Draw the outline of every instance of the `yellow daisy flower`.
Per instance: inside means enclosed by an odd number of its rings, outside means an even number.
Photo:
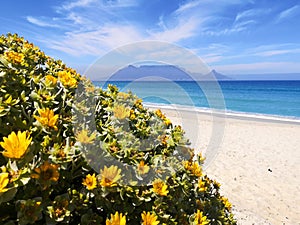
[[[230,203],[226,197],[222,197],[221,199],[226,209],[230,210],[232,208],[232,204]]]
[[[31,140],[33,139],[26,135],[26,131],[23,132],[19,131],[18,132],[18,133],[13,132],[9,135],[8,136],[3,138],[3,142],[0,142],[0,144],[5,151],[1,153],[4,155],[3,156],[14,159],[18,159],[22,158],[25,154],[31,142]]]
[[[25,57],[23,53],[13,52],[15,51],[8,51],[10,52],[5,52],[4,54],[6,59],[10,62],[17,64],[21,64],[23,62],[24,58]]]
[[[166,118],[164,114],[162,113],[160,109],[157,109],[155,112],[155,113],[159,118],[164,119]]]
[[[200,192],[205,192],[207,190],[206,183],[207,182],[205,182],[201,179],[199,179],[198,184],[198,188]]]
[[[73,88],[77,86],[77,80],[73,77],[71,73],[66,71],[59,71],[57,75],[58,75],[59,79],[64,86],[67,86]]]
[[[168,188],[168,184],[167,186],[161,179],[155,179],[153,182],[153,192],[161,196],[165,196],[170,192],[166,189]]]
[[[57,181],[58,181],[60,175],[58,171],[58,169],[59,165],[55,164],[51,164],[47,161],[46,161],[39,167],[34,169],[33,173],[31,174],[31,178],[36,179],[38,179],[41,183],[41,184],[45,185],[45,187],[52,181],[56,182]]]
[[[6,110],[4,109],[6,108],[0,105],[0,113],[2,113],[2,111]]]
[[[105,165],[103,170],[101,170],[101,178],[100,185],[104,187],[109,187],[116,186],[117,181],[121,179],[121,169],[120,169],[116,166],[113,165],[108,168]]]
[[[5,187],[8,185],[9,181],[9,173],[3,172],[5,173],[0,173],[0,193],[5,192],[9,189]]]
[[[106,225],[126,225],[126,218],[125,214],[124,217],[121,212],[119,215],[119,212],[116,212],[115,215],[111,214],[111,218],[106,220]]]
[[[132,120],[136,119],[136,115],[134,110],[132,108],[130,111],[130,117],[129,115],[130,120]]]
[[[35,46],[31,43],[25,43],[24,46],[24,48],[26,48],[30,49],[34,47]]]
[[[59,115],[54,115],[54,111],[52,109],[46,108],[44,109],[39,109],[38,111],[40,116],[34,116],[34,118],[38,121],[44,126],[51,127],[57,130],[57,126],[56,125]]]
[[[192,224],[197,225],[204,225],[209,224],[209,221],[206,216],[203,216],[203,213],[199,210],[197,210],[197,212],[195,216],[194,223]]]
[[[82,183],[88,190],[92,190],[96,188],[97,186],[97,179],[94,173],[93,175],[88,174],[85,179],[84,178]]]
[[[214,179],[213,184],[216,189],[219,189],[221,185],[220,183],[215,180]]]
[[[119,92],[118,95],[118,97],[123,98],[125,100],[129,98],[131,96],[127,93],[123,92]]]
[[[154,214],[150,214],[150,212],[147,212],[146,214],[145,210],[141,215],[143,222],[142,220],[142,225],[158,225],[160,221],[157,220],[157,216]]]
[[[85,90],[90,93],[94,93],[96,89],[95,88],[94,86],[87,86],[86,85]]]
[[[124,106],[122,105],[116,105],[113,109],[114,116],[118,119],[124,119],[130,116],[130,110]]]
[[[189,171],[194,175],[198,177],[202,176],[202,170],[201,166],[198,166],[200,165],[196,162],[185,161],[184,164],[184,168]]]
[[[143,160],[141,161],[140,162],[137,168],[139,174],[143,175],[144,174],[148,173],[150,169],[150,167],[146,164],[145,163]]]
[[[87,144],[92,143],[94,142],[92,141],[94,141],[96,137],[96,133],[92,133],[91,135],[88,135],[88,130],[84,129],[82,130],[76,134],[76,138],[79,142]]]
[[[172,124],[171,120],[167,118],[164,120],[165,125],[168,126]]]
[[[57,81],[57,77],[56,79],[55,77],[51,75],[47,75],[45,78],[46,85],[47,84],[56,85]]]

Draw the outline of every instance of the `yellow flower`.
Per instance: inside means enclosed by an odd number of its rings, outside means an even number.
[[[232,207],[232,204],[230,203],[226,197],[222,197],[221,199],[226,209],[227,208],[229,211]]]
[[[162,135],[157,138],[161,141],[162,145],[163,145],[167,146],[169,137],[165,135]]]
[[[164,120],[165,125],[168,126],[172,124],[171,120],[167,118]]]
[[[106,221],[106,225],[126,225],[126,218],[125,214],[124,217],[121,212],[119,215],[119,212],[116,212],[115,215],[111,214],[111,216],[110,221],[108,218]]]
[[[199,160],[201,164],[203,164],[205,160],[205,157],[202,156],[202,153],[198,153],[198,160]]]
[[[114,144],[110,145],[109,149],[113,152],[118,152],[119,151],[119,147],[115,145],[117,144],[113,143]]]
[[[116,166],[111,165],[108,169],[105,165],[103,170],[101,170],[101,178],[100,185],[104,187],[110,187],[118,185],[116,183],[116,182],[121,179],[121,169],[120,169]]]
[[[130,118],[129,116],[130,120],[134,120],[136,117],[135,113],[133,109],[131,109],[130,112]]]
[[[202,169],[197,162],[195,162],[185,161],[184,164],[184,168],[189,171],[194,175],[198,177],[202,176]]]
[[[3,138],[3,142],[0,142],[0,144],[5,151],[1,153],[4,155],[3,156],[14,159],[18,159],[22,158],[25,154],[31,142],[31,140],[33,139],[26,135],[26,131],[23,132],[19,131],[18,132],[18,133],[13,132],[9,135],[8,136]]]
[[[221,185],[220,183],[215,180],[214,179],[213,184],[216,189],[219,189]]]
[[[199,210],[197,210],[197,212],[195,216],[194,223],[192,224],[197,225],[204,225],[209,224],[209,221],[206,216],[203,216],[203,213]]]
[[[154,214],[150,214],[150,212],[147,212],[146,214],[145,210],[141,215],[143,222],[142,220],[142,225],[158,225],[160,221],[157,220],[157,216]]]
[[[46,85],[47,84],[56,85],[57,81],[57,77],[56,79],[55,77],[51,75],[47,75],[45,78]]]
[[[9,181],[9,173],[3,172],[5,173],[0,173],[0,193],[5,192],[9,189],[5,187],[8,185]]]
[[[58,75],[59,79],[64,86],[67,86],[73,88],[77,86],[77,80],[73,77],[71,73],[66,71],[59,71],[57,75]]]
[[[143,174],[141,175],[148,173],[150,169],[150,167],[146,164],[145,163],[143,160],[141,161],[140,162],[137,168],[139,174]]]
[[[164,119],[165,119],[165,115],[162,113],[160,109],[157,109],[155,112],[155,113],[159,118]]]
[[[92,133],[89,137],[88,132],[88,130],[84,129],[82,130],[76,134],[76,138],[79,142],[87,144],[92,143],[94,142],[92,141],[94,141],[96,137],[96,133]]]
[[[0,113],[2,113],[5,109],[6,108],[0,105]]]
[[[5,58],[10,62],[17,64],[21,64],[23,62],[24,58],[24,54],[23,53],[13,52],[15,51],[11,51],[3,53],[5,54]]]
[[[119,92],[118,95],[118,97],[123,98],[125,100],[129,98],[131,96],[127,93],[123,92]]]
[[[34,47],[35,46],[31,43],[25,43],[24,46],[24,48],[26,48],[30,49]]]
[[[201,179],[199,179],[198,183],[198,187],[200,192],[205,192],[207,190],[206,183],[207,182],[205,182]]]
[[[86,91],[92,93],[96,91],[94,90],[96,90],[94,86],[90,85],[92,86],[88,86],[88,84],[85,88]]]
[[[157,194],[161,196],[165,196],[170,192],[166,189],[169,187],[160,179],[155,179],[153,182],[153,188],[152,190]]]
[[[116,105],[113,109],[114,116],[118,119],[124,119],[130,116],[130,110],[124,106],[122,105]]]
[[[44,126],[46,126],[54,128],[56,130],[57,130],[57,126],[56,125],[59,115],[54,115],[54,111],[52,109],[46,108],[44,109],[39,109],[38,111],[40,116],[34,116],[34,118],[38,121]]]
[[[31,173],[31,178],[38,179],[40,180],[42,184],[46,184],[50,182],[50,181],[54,181],[54,182],[58,181],[59,177],[59,174],[58,169],[59,165],[55,164],[51,164],[47,161],[46,161],[39,167],[34,169],[34,173],[32,175]]]
[[[94,173],[93,175],[88,174],[85,179],[84,178],[82,183],[88,190],[92,190],[97,187],[97,179]]]

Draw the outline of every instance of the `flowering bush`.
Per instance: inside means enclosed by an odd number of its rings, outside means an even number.
[[[195,157],[180,126],[173,126],[170,120],[164,116],[160,110],[150,111],[143,107],[142,101],[131,93],[123,93],[113,86],[109,86],[107,91],[94,87],[90,82],[62,63],[47,56],[37,47],[16,35],[0,36],[0,192],[0,223],[8,225],[15,224],[100,224],[112,225],[139,224],[147,225],[170,224],[191,224],[195,225],[214,224],[235,224],[228,200],[219,193],[220,184],[208,178],[201,169],[203,158],[199,156]]]

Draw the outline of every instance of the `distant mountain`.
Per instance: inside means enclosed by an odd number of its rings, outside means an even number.
[[[217,72],[217,71],[213,69],[211,72],[201,77],[201,80],[231,80],[233,79],[229,77]]]
[[[137,79],[146,80],[161,80],[165,79],[170,80],[192,80],[189,74],[177,67],[172,65],[144,65],[136,67],[137,66],[130,65],[126,67],[119,70],[110,77],[110,80],[126,81],[131,80],[139,80]]]
[[[182,81],[205,80],[210,80],[214,79],[221,80],[230,80],[230,78],[217,72],[213,70],[208,74],[205,75],[201,74],[196,74],[194,73],[190,75],[189,72],[185,71],[185,70],[173,65],[148,65],[136,66],[130,65],[119,70],[111,76],[109,80],[114,81],[125,81],[140,80],[147,81],[152,80],[159,81],[163,80]]]

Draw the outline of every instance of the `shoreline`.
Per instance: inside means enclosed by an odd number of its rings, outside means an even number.
[[[211,115],[219,117],[226,117],[226,118],[251,120],[265,122],[285,123],[297,125],[300,125],[300,117],[284,116],[272,114],[264,114],[248,112],[243,112],[227,110],[226,111],[222,110],[206,108],[203,107],[191,106],[172,104],[163,104],[159,103],[143,102],[143,106],[154,109],[158,108],[166,110],[172,110],[187,111],[194,112],[202,114]]]
[[[186,133],[186,137],[190,139],[192,147],[197,151],[201,151],[205,157],[207,152],[212,154],[206,159],[210,162],[203,168],[206,174],[221,183],[221,192],[227,197],[233,206],[233,211],[239,224],[244,225],[251,225],[256,224],[271,225],[300,225],[300,196],[296,194],[300,192],[300,166],[299,162],[300,156],[300,124],[292,121],[284,121],[276,119],[251,117],[247,116],[219,114],[217,116],[208,111],[202,110],[192,110],[195,108],[170,105],[150,104],[144,103],[145,107],[150,108],[152,110],[159,108],[170,119],[174,125],[180,125]]]

